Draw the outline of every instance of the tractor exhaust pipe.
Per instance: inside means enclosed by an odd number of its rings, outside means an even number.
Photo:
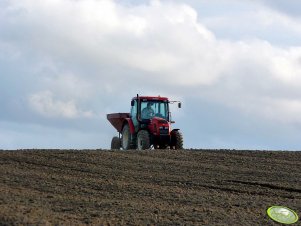
[[[137,116],[137,121],[140,122],[142,121],[140,115],[140,106],[141,108],[140,103],[140,99],[138,93],[137,96],[137,111],[136,118]]]

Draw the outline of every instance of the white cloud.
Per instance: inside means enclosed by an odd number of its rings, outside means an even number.
[[[90,117],[94,114],[93,113],[89,111],[80,111],[76,105],[74,100],[70,100],[64,101],[57,99],[55,99],[53,93],[49,91],[41,91],[43,92],[32,94],[29,98],[29,103],[33,110],[45,117],[60,117],[74,119],[72,118],[83,117]]]
[[[278,51],[274,51],[274,54],[271,56],[271,60],[269,65],[271,72],[276,78],[281,80],[284,83],[289,85],[293,87],[300,87],[301,85],[301,50],[300,46],[295,48],[291,48],[287,50]]]
[[[91,60],[94,64],[105,61],[114,62],[136,70],[141,70],[153,73],[156,77],[164,75],[166,81],[173,81],[177,84],[185,83],[210,83],[216,73],[212,75],[206,75],[211,72],[205,69],[203,73],[197,73],[205,67],[200,67],[198,62],[203,59],[204,63],[209,63],[213,60],[211,54],[207,54],[206,45],[214,39],[214,35],[202,25],[197,23],[197,13],[189,6],[182,4],[164,4],[160,2],[153,2],[149,5],[130,8],[120,6],[111,1],[50,1],[36,2],[29,0],[15,3],[15,8],[22,8],[19,18],[19,23],[30,29],[27,38],[31,40],[26,44],[25,48],[34,48],[41,54],[47,54],[56,59],[65,61],[71,58],[78,59],[82,62]],[[189,68],[190,79],[181,79],[184,75],[183,68]]]
[[[93,97],[94,92],[94,88],[89,78],[85,78],[85,75],[76,75],[69,72],[53,71],[46,66],[36,72],[36,76],[39,78],[41,86],[46,89],[50,89],[54,92],[59,96],[65,98],[72,98],[78,101],[86,101]]]
[[[274,45],[278,45],[287,47],[290,46],[296,46],[300,45],[301,34],[300,23],[300,19],[276,10],[274,8],[270,8],[263,4],[261,0],[255,1],[249,1],[237,2],[229,0],[230,1],[221,1],[210,3],[203,2],[203,4],[209,8],[210,16],[205,12],[206,7],[201,8],[204,15],[200,14],[200,21],[208,27],[219,38],[235,41],[256,38],[268,41]],[[195,5],[199,5],[198,3],[194,3]],[[289,6],[290,4],[284,4]]]

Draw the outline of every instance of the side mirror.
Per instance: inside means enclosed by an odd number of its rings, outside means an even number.
[[[134,100],[131,101],[131,106],[134,106]]]
[[[178,103],[178,108],[181,108],[181,102]]]

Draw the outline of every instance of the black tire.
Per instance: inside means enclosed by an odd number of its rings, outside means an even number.
[[[111,145],[111,150],[120,150],[121,146],[121,142],[120,138],[115,136],[115,137],[112,138]]]
[[[126,125],[124,125],[122,132],[121,145],[124,151],[125,150],[129,150],[131,148],[130,143],[131,145],[131,135],[130,131],[129,126],[127,123]]]
[[[131,136],[131,140],[132,139],[130,148],[135,150],[136,148],[137,150],[137,134],[136,136],[132,134]]]
[[[150,137],[148,131],[144,130],[140,130],[137,135],[137,149],[139,150],[143,150],[150,149]]]
[[[182,133],[178,130],[174,130],[173,132],[172,130],[171,137],[172,135],[171,139],[172,143],[171,141],[171,149],[177,149],[175,150],[183,149],[183,137]]]

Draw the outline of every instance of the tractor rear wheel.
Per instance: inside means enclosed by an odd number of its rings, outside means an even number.
[[[182,133],[178,130],[174,130],[173,132],[172,130],[171,137],[171,149],[173,149],[173,148],[177,150],[179,149],[183,149],[183,137]]]
[[[121,147],[121,142],[120,138],[115,136],[115,137],[112,138],[111,145],[111,149],[114,150],[119,150]]]
[[[129,126],[127,123],[126,125],[124,125],[122,132],[122,140],[121,138],[122,146],[123,150],[128,150],[130,149],[131,139],[131,135],[130,131]]]
[[[150,148],[150,139],[149,132],[145,130],[140,130],[137,135],[137,146],[138,150],[145,150]]]

